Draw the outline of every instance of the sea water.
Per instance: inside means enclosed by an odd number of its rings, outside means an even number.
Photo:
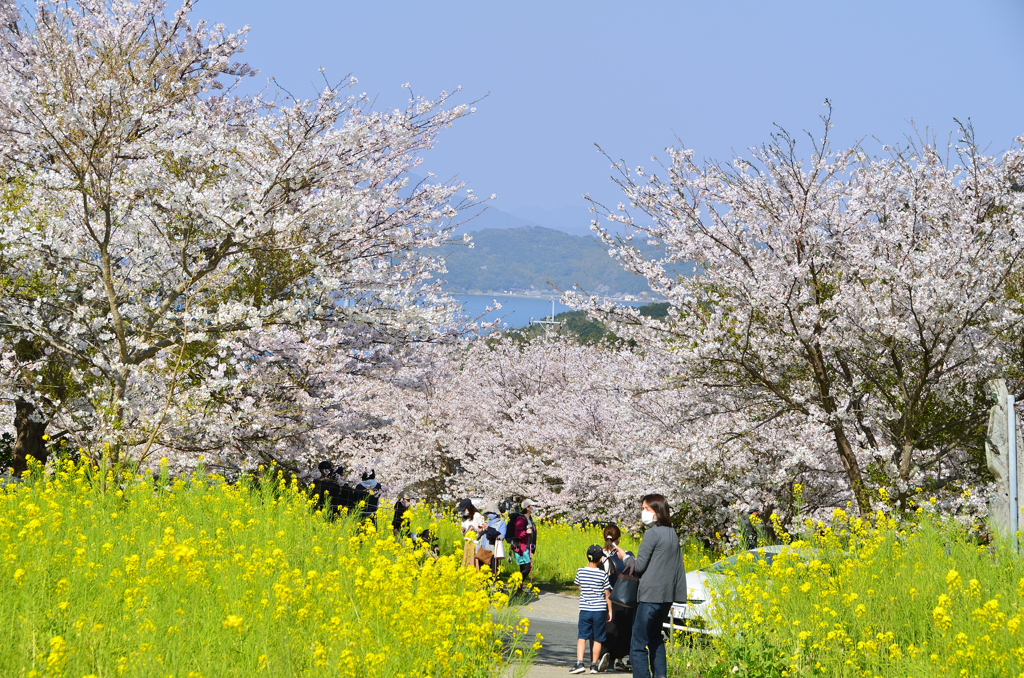
[[[529,325],[530,320],[550,319],[552,312],[552,299],[509,296],[456,294],[452,296],[463,305],[465,316],[472,320],[483,314],[479,321],[486,322],[501,320],[509,328],[520,328]],[[557,301],[554,301],[554,315],[572,310],[572,309]],[[501,308],[485,314],[487,308],[494,305],[495,300],[500,303]]]

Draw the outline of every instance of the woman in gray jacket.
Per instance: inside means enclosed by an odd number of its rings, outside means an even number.
[[[671,526],[669,503],[661,494],[649,494],[642,499],[641,521],[647,527],[636,557],[629,556],[619,547],[615,553],[628,565],[631,560],[635,562],[634,572],[640,576],[637,605],[633,624],[630,657],[634,678],[658,678],[666,678],[667,666],[663,629],[673,602],[685,602],[687,598],[684,564],[677,534]]]

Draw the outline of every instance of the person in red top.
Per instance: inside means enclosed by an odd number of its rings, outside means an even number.
[[[513,561],[519,565],[524,586],[528,578],[532,586],[532,557],[535,542],[535,527],[529,515],[532,510],[533,502],[529,500],[525,500],[522,505],[522,513],[517,515],[512,522],[511,531],[513,538],[511,546]]]

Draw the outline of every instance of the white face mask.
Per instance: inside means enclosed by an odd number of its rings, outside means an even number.
[[[656,523],[656,515],[653,511],[643,510],[641,514],[641,520],[644,525],[650,526]]]

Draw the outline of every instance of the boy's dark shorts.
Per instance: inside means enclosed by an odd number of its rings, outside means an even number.
[[[591,640],[602,643],[606,642],[606,627],[607,611],[586,611],[582,610],[579,612],[578,631],[578,639]]]

